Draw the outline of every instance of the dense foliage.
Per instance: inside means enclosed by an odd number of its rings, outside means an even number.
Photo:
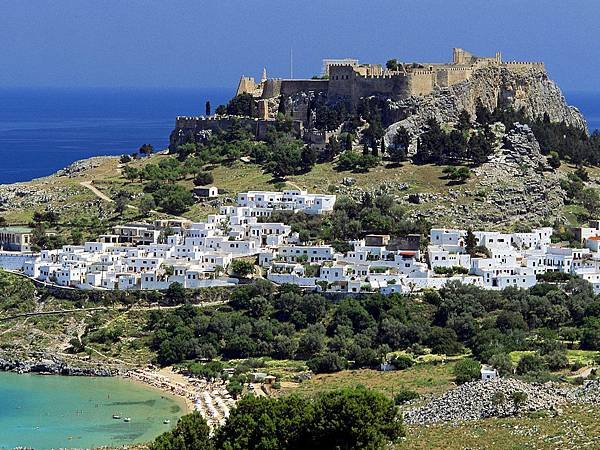
[[[214,448],[210,439],[210,430],[205,420],[199,412],[194,412],[179,419],[176,428],[157,437],[155,441],[150,447],[153,450],[209,450]]]
[[[309,170],[317,161],[317,153],[296,137],[290,119],[281,114],[266,134],[264,141],[257,141],[253,131],[238,121],[234,121],[232,126],[226,130],[217,131],[202,139],[192,135],[187,137],[187,143],[179,145],[175,150],[179,160],[184,162],[184,166],[193,168],[197,176],[203,171],[203,167],[209,164],[227,164],[242,157],[248,157],[275,176],[282,177],[299,173]]]
[[[243,358],[268,356],[279,359],[299,359],[308,361],[309,366],[316,372],[333,372],[349,367],[377,367],[388,352],[405,350],[420,355],[427,347],[432,353],[452,355],[461,354],[468,348],[479,362],[504,364],[510,351],[536,351],[544,363],[542,369],[555,367],[567,347],[600,350],[600,299],[593,294],[591,285],[581,279],[572,279],[563,284],[539,284],[528,290],[510,288],[497,292],[452,282],[438,292],[425,291],[422,302],[408,296],[392,295],[387,297],[377,294],[343,299],[334,303],[315,293],[302,293],[296,286],[283,286],[277,289],[265,281],[241,287],[233,292],[229,309],[203,310],[188,306],[171,311],[153,311],[147,327],[153,331],[152,349],[156,350],[159,364],[171,364],[199,358]],[[398,365],[407,367],[401,360]]]
[[[35,308],[35,287],[31,281],[15,275],[6,272],[0,269],[0,310],[5,315],[9,315],[33,311]]]
[[[502,122],[509,131],[515,123],[528,124],[531,128],[540,145],[542,153],[549,156],[554,151],[560,159],[568,161],[576,165],[598,165],[600,161],[600,135],[596,132],[589,137],[585,131],[561,122],[552,122],[547,114],[542,117],[532,118],[527,116],[523,110],[515,110],[511,108],[498,107],[492,113],[480,104],[477,107],[477,122],[483,125],[490,125],[496,122]]]
[[[370,233],[379,234],[389,234],[393,236],[403,236],[410,233],[428,234],[429,225],[425,222],[406,219],[406,212],[404,208],[396,203],[391,196],[386,195],[374,196],[367,193],[358,201],[348,197],[338,197],[332,214],[325,216],[308,215],[304,213],[276,212],[267,220],[291,224],[293,232],[298,232],[302,242],[315,241],[332,242],[338,251],[349,251],[346,241],[361,238]]]
[[[279,398],[257,398],[249,395],[239,402],[223,426],[216,431],[215,435],[209,438],[206,425],[197,413],[182,418],[175,429],[159,437],[152,446],[152,450],[191,449],[263,450],[296,449],[382,449],[399,440],[404,434],[402,421],[393,402],[379,393],[360,387],[318,394],[313,400],[294,396]]]

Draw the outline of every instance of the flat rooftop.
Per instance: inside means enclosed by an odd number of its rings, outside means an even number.
[[[32,233],[33,230],[31,228],[23,226],[8,226],[6,227],[0,227],[0,233],[12,233],[23,234]]]

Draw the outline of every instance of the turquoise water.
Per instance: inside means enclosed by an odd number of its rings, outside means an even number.
[[[184,412],[182,402],[159,392],[123,379],[105,378],[49,376],[0,373],[0,449],[8,449],[18,446],[33,447],[37,450],[55,448],[86,448],[104,445],[116,446],[150,441],[159,434],[170,429]],[[114,413],[132,419],[129,423],[111,418]],[[171,425],[163,424],[164,419],[170,419]]]

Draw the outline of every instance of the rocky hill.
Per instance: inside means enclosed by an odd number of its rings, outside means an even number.
[[[539,145],[529,127],[519,124],[507,133],[500,129],[501,138],[498,148],[488,161],[474,170],[477,177],[476,189],[471,188],[461,191],[450,191],[448,196],[440,196],[434,200],[436,207],[420,209],[415,215],[435,223],[441,215],[447,223],[465,226],[469,225],[486,226],[492,225],[506,227],[519,222],[539,225],[545,222],[552,222],[557,219],[562,220],[561,213],[564,206],[564,193],[560,186],[560,175],[549,167],[545,156],[541,155]]]
[[[587,125],[583,116],[577,108],[568,105],[558,85],[550,79],[545,71],[540,69],[529,69],[521,71],[508,70],[501,67],[486,67],[474,71],[471,79],[446,88],[437,89],[433,94],[425,96],[413,96],[400,101],[388,101],[384,119],[390,125],[386,133],[386,142],[391,142],[398,126],[404,126],[415,136],[429,118],[436,118],[440,123],[455,122],[460,112],[466,109],[473,117],[479,100],[490,112],[497,107],[512,107],[517,110],[523,108],[526,115],[533,118],[543,117],[546,113],[552,122],[561,122],[587,131]]]

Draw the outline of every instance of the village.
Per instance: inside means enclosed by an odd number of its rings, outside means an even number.
[[[583,278],[592,284],[596,293],[600,292],[600,220],[591,221],[590,226],[571,229],[582,246],[575,248],[551,243],[552,227],[543,227],[519,233],[432,228],[424,251],[420,234],[391,239],[389,235],[367,235],[362,239],[348,242],[350,251],[337,253],[331,244],[302,242],[289,224],[271,223],[268,218],[276,211],[303,212],[307,214],[326,214],[334,210],[336,195],[311,194],[301,190],[286,190],[282,192],[253,191],[238,193],[236,206],[222,206],[218,214],[209,215],[206,222],[193,223],[186,220],[157,220],[153,223],[134,223],[115,226],[112,234],[100,235],[96,241],[33,253],[29,246],[30,239],[25,228],[0,228],[3,252],[0,262],[4,269],[19,272],[35,280],[66,288],[117,290],[164,290],[174,283],[179,283],[185,288],[235,286],[241,278],[265,278],[277,284],[295,284],[305,289],[328,293],[354,294],[378,292],[387,295],[394,293],[408,294],[425,289],[438,289],[453,281],[495,290],[511,287],[529,289],[547,272],[558,272]],[[237,259],[256,266],[241,275],[233,270]]]

